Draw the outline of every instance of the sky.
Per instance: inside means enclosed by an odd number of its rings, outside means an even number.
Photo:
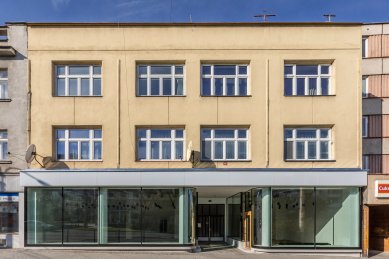
[[[259,20],[254,15],[263,13],[276,14],[270,21],[281,22],[325,21],[323,14],[328,13],[335,14],[334,22],[389,22],[389,0],[0,0],[0,26],[7,22],[15,22],[19,21],[30,22],[187,22],[191,21],[196,22],[253,22]]]

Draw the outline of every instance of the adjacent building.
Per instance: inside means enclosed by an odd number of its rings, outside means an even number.
[[[278,251],[287,249],[311,252],[361,253],[361,190],[366,184],[366,172],[362,170],[361,115],[361,25],[352,23],[134,23],[28,23],[28,49],[31,97],[31,143],[36,145],[39,160],[45,168],[36,163],[31,164],[32,169],[22,171],[20,182],[25,192],[25,246],[168,246],[190,248],[198,241],[236,241],[245,247],[266,251]]]

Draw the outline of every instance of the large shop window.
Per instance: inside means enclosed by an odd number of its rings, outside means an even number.
[[[19,232],[19,222],[18,218],[19,214],[18,210],[19,200],[18,193],[0,193],[0,233],[10,233]]]
[[[238,239],[240,239],[241,233],[241,223],[240,225],[241,219],[241,194],[239,193],[235,195],[228,198],[227,199],[227,207],[228,215],[227,219],[228,221],[227,236],[231,238]]]

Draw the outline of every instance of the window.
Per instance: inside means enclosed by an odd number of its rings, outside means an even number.
[[[331,65],[328,64],[314,65],[285,64],[284,69],[284,96],[295,96],[318,95],[331,95]]]
[[[363,77],[362,80],[362,96],[363,98],[367,98],[369,94],[368,91],[368,77]]]
[[[368,37],[363,37],[362,40],[362,57],[364,58],[368,57]]]
[[[18,193],[0,193],[0,232],[1,234],[8,233],[12,233],[19,232],[19,222],[18,218],[19,214],[18,212],[19,198]]]
[[[8,70],[6,69],[0,69],[0,99],[8,99]]]
[[[369,169],[369,156],[367,155],[363,155],[362,160],[362,169],[367,170]]]
[[[57,160],[83,161],[84,160],[88,161],[93,160],[102,160],[102,129],[56,129],[56,156]]]
[[[154,129],[138,128],[137,131],[137,160],[142,161],[165,160],[176,160],[180,161],[184,159],[184,129],[181,128],[177,129]]]
[[[327,128],[285,128],[284,131],[285,145],[284,149],[285,153],[285,160],[327,160],[331,159],[331,129]]]
[[[368,137],[368,116],[363,116],[362,119],[362,137]]]
[[[184,96],[184,65],[138,65],[137,68],[138,81],[138,85],[137,96]]]
[[[55,85],[55,96],[101,96],[101,65],[55,65],[56,80]]]
[[[210,160],[215,161],[222,160],[248,160],[248,129],[243,128],[239,129],[217,128],[218,129],[203,128],[201,131],[201,160]]]
[[[8,158],[8,134],[6,130],[0,130],[0,160],[7,160]]]
[[[202,83],[201,92],[202,96],[248,96],[248,65],[202,65],[201,69],[202,71]]]

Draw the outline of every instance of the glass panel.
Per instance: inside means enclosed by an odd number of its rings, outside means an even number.
[[[170,78],[163,78],[163,95],[172,95],[172,82]]]
[[[305,78],[297,78],[297,95],[305,95]]]
[[[239,66],[239,74],[242,75],[246,75],[247,73],[247,66]]]
[[[294,159],[293,156],[293,141],[284,141],[285,145],[284,150],[285,148],[285,154],[284,154],[286,159]]]
[[[26,226],[27,244],[62,244],[62,190],[59,188],[27,188],[27,217]]]
[[[157,141],[151,141],[151,159],[159,159],[159,143],[161,142]]]
[[[227,95],[230,96],[235,95],[235,79],[231,78],[227,78],[226,80],[227,88]]]
[[[0,233],[6,234],[7,233],[19,232],[19,221],[18,219],[19,213],[18,211],[19,203],[17,202],[4,201],[0,203]],[[7,195],[7,198],[16,197],[18,197],[18,193],[8,193],[2,195]]]
[[[228,237],[233,237],[239,239],[240,239],[241,229],[241,197],[240,193],[237,194],[227,199],[227,206],[228,216],[227,218],[228,222],[228,226],[227,231],[228,229]]]
[[[143,189],[142,192],[143,205],[142,214],[143,238],[143,243],[150,243],[178,242],[179,237],[179,193],[178,189],[155,189],[151,190],[147,189]]]
[[[368,97],[368,88],[367,90],[368,86],[367,83],[367,79],[365,76],[362,80],[362,97]]]
[[[143,79],[138,79],[138,87],[139,87],[138,91],[138,95],[144,96],[142,95],[147,95],[147,81],[146,77],[145,79],[141,78]]]
[[[367,57],[367,50],[366,45],[367,47],[367,41],[369,41],[365,38],[363,38],[362,41],[362,57]]]
[[[67,130],[56,130],[57,138],[57,139],[61,138],[65,138],[65,131]]]
[[[211,94],[211,79],[209,78],[203,78],[202,81],[202,95],[205,96],[210,96]]]
[[[81,159],[90,159],[89,156],[89,142],[83,142],[85,141],[81,142]]]
[[[69,142],[69,159],[78,159],[78,142]]]
[[[214,68],[214,74],[217,75],[236,75],[236,67],[231,65],[215,65]]]
[[[327,129],[321,129],[320,132],[320,137],[323,138],[328,138],[329,136],[329,130]]]
[[[327,78],[321,78],[321,87],[322,95],[329,95],[329,79]]]
[[[305,142],[296,142],[296,159],[305,159]]]
[[[158,129],[154,129],[156,130],[151,130],[151,138],[171,138],[171,132],[173,132],[169,129],[164,130]]]
[[[138,160],[142,160],[146,159],[146,141],[138,141],[138,154],[137,158]]]
[[[89,75],[89,66],[69,66],[69,75]]]
[[[202,146],[201,146],[202,148],[201,153],[202,159],[210,160],[211,158],[211,141],[202,141]]]
[[[137,129],[137,137],[140,138],[145,138],[146,136],[146,134],[147,130],[145,129]]]
[[[185,94],[183,92],[183,79],[181,78],[176,78],[175,81],[175,95],[181,95]]]
[[[8,144],[7,142],[3,142],[2,145],[2,156],[3,160],[7,160],[8,158]]]
[[[93,80],[93,95],[96,96],[101,96],[101,80],[100,78],[96,78],[94,79]]]
[[[81,95],[85,96],[89,95],[89,79],[83,78],[81,80]]]
[[[210,138],[211,136],[211,130],[209,129],[202,129],[201,132],[201,137],[202,139],[206,138]]]
[[[293,79],[291,78],[284,78],[284,95],[287,96],[293,95]]]
[[[64,219],[63,232],[64,243],[97,243],[97,239],[98,201],[98,189],[70,189],[64,188],[63,192],[64,202]]]
[[[162,144],[162,159],[171,159],[171,142],[169,141],[163,141]]]
[[[284,135],[285,139],[292,138],[293,136],[293,130],[291,129],[285,129],[284,131],[285,137]]]
[[[296,65],[296,74],[299,75],[317,75],[318,73],[318,66],[316,65]]]
[[[173,72],[171,72],[172,67],[170,66],[151,66],[151,74],[158,74],[160,75],[165,74],[163,75],[169,74],[169,75]]]
[[[140,75],[144,75],[142,74],[146,75],[147,73],[147,66],[138,66],[138,74]]]
[[[89,138],[89,130],[79,129],[71,129],[73,130],[69,130],[69,138]]]
[[[141,209],[142,205],[140,204],[141,198],[140,190],[113,189],[109,189],[107,201],[108,215],[107,225],[108,239],[108,243],[141,243]]]
[[[93,74],[96,75],[101,75],[101,66],[93,66]]]
[[[183,145],[183,141],[176,141],[175,144],[176,153],[175,158],[176,159],[182,160],[184,158],[183,154],[184,150]]]
[[[246,96],[248,94],[247,91],[247,79],[245,78],[240,78],[238,79],[239,83],[239,96]]]
[[[77,87],[78,82],[77,84],[78,79],[76,79],[70,78],[69,81],[69,95],[71,96],[75,96],[78,94]]]
[[[315,78],[309,78],[309,95],[316,95],[317,93],[317,79]]]
[[[247,159],[247,142],[245,141],[239,141],[238,144],[238,159]]]
[[[215,129],[215,138],[234,138],[234,131],[232,128],[231,130],[227,129]]]
[[[178,138],[183,138],[183,130],[175,130],[175,137]]]
[[[56,147],[56,151],[57,153],[56,158],[59,160],[64,160],[65,158],[65,142],[61,141],[57,141]]]
[[[65,75],[65,66],[56,66],[57,75]],[[3,77],[5,76],[2,76],[2,70],[0,70],[0,78]]]
[[[94,141],[94,159],[96,160],[98,160],[102,159],[102,145],[101,141]]]
[[[159,79],[156,79],[152,78],[151,81],[151,95],[159,95]]]
[[[308,159],[317,159],[316,152],[316,142],[308,142]]]
[[[233,141],[226,141],[226,159],[235,159],[235,142]]]
[[[214,158],[217,159],[223,159],[223,142],[219,141],[215,141],[214,144]]]
[[[306,188],[302,188],[298,189],[272,189],[272,247],[283,246],[296,247],[300,246],[305,247],[314,247],[314,208],[315,204],[314,193],[314,189]]]
[[[220,96],[223,95],[223,79],[221,78],[215,78],[214,81],[214,86],[215,90],[214,88],[215,94],[216,96]]]
[[[102,138],[102,130],[94,130],[94,138]]]
[[[238,138],[246,138],[247,136],[247,130],[238,130]]]
[[[321,74],[329,74],[329,66],[325,65],[321,65]]]
[[[57,79],[57,96],[65,96],[65,79]]]
[[[297,129],[296,132],[296,137],[299,138],[316,138],[316,130],[314,129]]]
[[[182,75],[183,73],[183,66],[175,66],[175,74],[177,74]]]
[[[0,81],[0,97],[1,99],[5,99],[8,98],[8,82],[6,81]]]
[[[329,159],[329,145],[328,141],[320,141],[320,159]]]
[[[284,68],[284,75],[292,75],[293,73],[293,66],[289,65],[285,65]]]
[[[211,66],[203,65],[202,68],[202,74],[205,75],[210,75],[211,73]]]

